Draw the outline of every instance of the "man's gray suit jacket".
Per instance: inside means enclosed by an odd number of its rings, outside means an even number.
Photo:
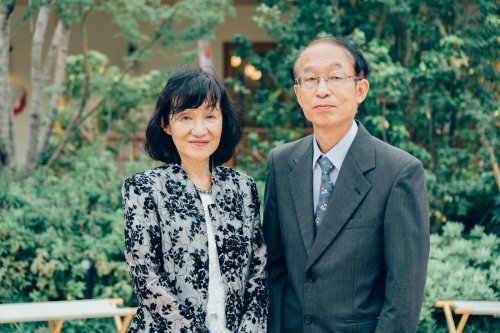
[[[264,215],[264,235],[268,248],[268,268],[271,302],[268,323],[268,333],[360,332],[397,333],[415,332],[423,299],[429,251],[429,223],[428,200],[422,163],[409,154],[385,143],[370,135],[359,122],[359,129],[342,165],[322,223],[315,238],[314,233],[314,214],[312,184],[313,135],[274,149],[269,156]]]

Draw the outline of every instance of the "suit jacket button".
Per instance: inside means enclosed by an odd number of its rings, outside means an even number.
[[[311,273],[307,274],[306,279],[307,282],[314,283],[316,280],[316,276],[313,272],[309,272]]]
[[[312,317],[309,315],[305,315],[304,318],[304,322],[307,326],[308,325],[312,323]]]

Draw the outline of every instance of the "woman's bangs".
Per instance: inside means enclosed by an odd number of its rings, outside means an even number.
[[[191,80],[182,85],[173,95],[171,99],[171,114],[175,114],[183,111],[187,109],[196,109],[206,103],[208,108],[213,109],[219,106],[222,92],[220,87],[210,80],[200,78],[199,80]]]

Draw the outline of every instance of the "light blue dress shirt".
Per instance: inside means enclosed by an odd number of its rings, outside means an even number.
[[[322,153],[317,143],[315,135],[313,142],[313,162],[312,166],[313,170],[313,192],[314,208],[315,210],[319,199],[319,191],[321,184],[321,168],[317,162],[320,156],[324,155],[331,161],[334,167],[333,168],[329,175],[332,182],[335,186],[340,169],[350,147],[358,131],[358,126],[354,120],[350,129],[340,141],[329,151],[325,154]]]

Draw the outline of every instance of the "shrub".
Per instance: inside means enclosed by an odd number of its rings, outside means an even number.
[[[129,305],[136,304],[123,255],[123,215],[120,188],[126,175],[147,167],[138,163],[128,166],[129,172],[118,170],[110,153],[106,152],[99,154],[89,148],[80,150],[70,161],[65,161],[65,170],[39,168],[29,177],[20,181],[10,181],[12,175],[5,173],[0,175],[0,297],[1,303],[76,299],[120,297]],[[113,320],[69,321],[64,324],[64,332],[101,332],[105,326],[112,330]],[[35,327],[47,327],[47,323],[2,325],[2,330],[23,331],[35,331]],[[88,273],[83,264],[85,259],[90,259],[93,264]],[[91,289],[86,289],[86,274],[90,277]]]
[[[484,233],[484,227],[476,226],[468,233],[464,233],[464,225],[456,222],[448,222],[444,226],[441,234],[431,234],[431,248],[425,299],[421,315],[421,321],[417,332],[448,332],[443,311],[434,307],[437,300],[490,300],[497,301],[500,297],[500,240],[496,235]],[[466,332],[496,332],[498,320],[488,316],[470,316],[466,328]]]

